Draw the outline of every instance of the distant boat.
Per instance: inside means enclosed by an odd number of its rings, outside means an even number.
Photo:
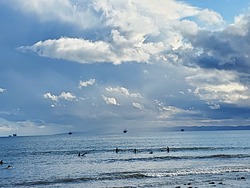
[[[69,135],[73,134],[72,133],[72,131],[68,132]]]
[[[126,128],[124,131],[123,129],[123,133],[127,133],[127,132]]]
[[[18,135],[16,134],[15,132],[13,135],[14,137]]]

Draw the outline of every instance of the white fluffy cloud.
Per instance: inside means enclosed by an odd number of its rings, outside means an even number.
[[[91,80],[84,81],[80,81],[78,87],[80,89],[83,87],[88,87],[86,86],[92,85],[96,83],[95,79],[89,79]]]
[[[142,98],[142,97],[140,93],[130,93],[129,90],[123,87],[119,86],[115,87],[108,87],[105,89],[109,92],[114,92],[120,94],[121,94],[127,97],[138,98]]]
[[[226,30],[227,33],[238,36],[245,37],[249,32],[249,17],[250,15],[248,14],[244,15],[246,14],[241,14],[237,16],[236,16],[234,20],[234,23],[229,25],[227,29]]]
[[[20,47],[19,49],[22,51],[31,51],[35,52],[41,56],[46,57],[54,58],[63,59],[80,63],[106,62],[114,61],[115,59],[115,54],[110,51],[110,45],[104,41],[100,41],[94,42],[87,40],[83,39],[71,38],[61,38],[57,40],[47,40],[43,42],[41,41],[36,43],[35,45],[27,47]]]
[[[208,26],[206,27],[212,27],[217,26],[215,27],[223,28],[220,26],[224,26],[225,24],[223,17],[218,13],[208,9],[203,9],[205,10],[201,10],[198,15],[198,19],[199,19],[206,25]]]
[[[60,99],[65,99],[63,100],[71,101],[77,98],[76,97],[74,94],[73,94],[69,92],[62,92],[59,96]]]
[[[198,96],[203,100],[207,101],[208,100],[217,101],[227,103],[237,104],[238,101],[243,100],[249,100],[249,96],[247,95],[248,91],[248,88],[245,86],[239,83],[230,83],[226,84],[210,85],[208,84],[203,86],[197,87],[194,93]]]
[[[250,91],[248,87],[240,82],[239,79],[235,73],[231,71],[217,70],[206,71],[198,69],[197,74],[192,76],[187,77],[186,80],[189,84],[195,87],[194,94],[202,100],[207,101],[207,104],[214,106],[214,108],[219,108],[217,102],[223,103],[234,104],[244,106],[250,104]]]
[[[155,103],[158,110],[158,118],[161,119],[165,119],[172,118],[177,115],[180,114],[190,114],[195,112],[190,112],[174,106],[167,106],[165,105],[161,102],[157,100],[156,99]]]
[[[95,32],[97,36],[104,36],[98,40],[93,40],[81,38],[72,38],[64,37],[57,39],[52,39],[38,42],[31,46],[23,46],[19,48],[22,52],[31,51],[36,53],[41,56],[67,60],[80,63],[87,63],[110,62],[115,64],[119,64],[125,62],[135,62],[154,63],[155,61],[164,60],[167,52],[170,53],[172,49],[183,48],[188,43],[181,34],[195,35],[200,27],[192,20],[186,19],[189,17],[196,17],[203,22],[212,24],[218,24],[224,21],[219,14],[207,9],[203,10],[178,1],[170,0],[166,1],[162,0],[156,2],[147,0],[142,3],[137,0],[125,1],[115,0],[105,1],[101,0],[89,1],[82,3],[74,4],[68,0],[38,1],[30,0],[19,7],[24,11],[32,12],[46,21],[50,21],[51,17],[58,20],[77,25],[82,24],[88,25],[80,28],[88,27],[95,29],[90,23],[86,23],[81,20],[94,20],[93,24],[98,17],[99,21],[98,26],[102,28],[99,32]],[[60,12],[67,12],[66,16]],[[58,9],[57,4],[60,4]],[[41,11],[38,7],[41,7]],[[31,4],[28,8],[29,3]]]
[[[119,104],[115,98],[113,97],[107,97],[103,95],[102,96],[103,100],[107,103],[105,104],[109,104],[118,106]]]
[[[137,46],[123,46],[117,38],[120,38],[117,36],[113,36],[115,41],[110,41],[114,43],[109,43],[105,41],[98,41],[94,42],[87,40],[83,39],[71,38],[61,38],[57,40],[47,40],[43,42],[42,41],[38,42],[32,46],[23,46],[18,49],[24,52],[29,51],[34,52],[41,56],[46,57],[61,59],[63,59],[79,63],[88,64],[102,62],[100,63],[111,62],[115,64],[119,64],[123,62],[129,62],[133,61],[138,62],[147,62],[151,59],[151,55],[156,55],[165,49],[164,45],[160,42],[156,43],[136,44],[141,46],[135,47]],[[114,32],[112,34],[114,35],[118,32]],[[127,38],[126,41],[130,41]]]
[[[6,91],[6,89],[2,88],[0,88],[0,93],[2,93]]]
[[[58,101],[58,99],[59,97],[50,93],[45,93],[43,96],[43,98],[52,100],[53,101]]]
[[[134,108],[140,109],[141,110],[145,109],[144,105],[141,104],[136,102],[133,102],[132,104]]]
[[[73,93],[67,92],[62,92],[61,94],[57,96],[58,95],[54,95],[50,93],[46,93],[42,96],[44,97],[42,98],[49,99],[56,102],[60,99],[66,100],[69,101],[74,101],[72,100],[76,99],[76,97]]]

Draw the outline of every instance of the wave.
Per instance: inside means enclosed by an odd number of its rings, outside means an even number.
[[[181,176],[198,175],[211,174],[215,174],[232,173],[237,173],[246,172],[246,173],[250,172],[250,169],[248,168],[242,167],[234,168],[236,167],[230,168],[226,168],[220,167],[222,168],[216,168],[198,169],[185,170],[181,170],[174,172],[150,172],[143,174],[146,175],[148,177],[155,177],[153,178],[162,177],[166,177]]]
[[[222,159],[239,158],[250,158],[250,155],[248,154],[216,154],[214,155],[204,155],[192,156],[194,155],[186,156],[175,156],[171,155],[167,156],[162,156],[144,157],[140,157],[117,159],[107,159],[106,161],[110,163],[119,162],[124,162],[149,161],[158,161],[175,160],[184,160],[193,159],[191,160],[198,159]]]
[[[115,172],[113,173],[104,173],[97,176],[89,177],[83,177],[71,178],[69,177],[56,179],[50,180],[46,180],[30,181],[18,183],[15,183],[16,186],[31,186],[42,185],[59,184],[76,183],[80,183],[90,181],[101,181],[110,180],[129,179],[138,179],[150,177],[145,174],[138,172],[126,172],[118,173],[120,172]]]
[[[62,183],[63,184],[68,183],[81,182],[90,181],[94,179],[92,178],[83,177],[79,178],[62,178],[51,180],[45,180],[29,181],[19,183],[15,183],[16,186],[28,186],[43,185],[58,184]]]
[[[180,176],[201,175],[231,173],[237,173],[244,172],[248,173],[250,172],[250,168],[242,167],[221,167],[219,168],[210,168],[204,169],[200,168],[187,170],[165,171],[161,172],[134,171],[126,172],[120,172],[102,173],[98,175],[94,176],[86,177],[78,177],[74,178],[68,177],[49,180],[28,181],[19,183],[16,183],[15,186],[38,186],[58,184],[82,183],[83,183],[91,181],[111,181],[129,179],[137,179],[156,178],[169,177]]]

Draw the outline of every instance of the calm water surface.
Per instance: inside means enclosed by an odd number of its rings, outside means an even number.
[[[249,187],[250,183],[250,131],[207,131],[205,132],[175,132],[153,133],[133,133],[105,135],[86,135],[78,133],[49,136],[0,138],[0,160],[4,160],[4,164],[0,165],[0,187],[100,187],[200,187],[223,187],[228,188]],[[5,169],[9,164],[14,168]],[[84,156],[78,156],[79,151],[81,154],[86,153]],[[114,151],[118,146],[119,152]],[[169,146],[170,152],[166,151]]]

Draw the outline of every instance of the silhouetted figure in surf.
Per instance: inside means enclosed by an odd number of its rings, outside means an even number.
[[[9,169],[14,168],[10,165],[8,165],[6,168],[7,169]]]
[[[135,149],[132,151],[136,154],[137,153],[137,149]]]
[[[1,166],[3,164],[3,160],[1,160],[0,163]]]
[[[167,151],[169,154],[170,149],[171,148],[167,147]]]
[[[115,151],[116,151],[117,154],[119,151],[118,146]]]
[[[79,152],[78,154],[79,158],[81,156],[85,156],[87,153],[86,152],[82,154]]]
[[[150,151],[149,154],[153,154],[153,151]]]

